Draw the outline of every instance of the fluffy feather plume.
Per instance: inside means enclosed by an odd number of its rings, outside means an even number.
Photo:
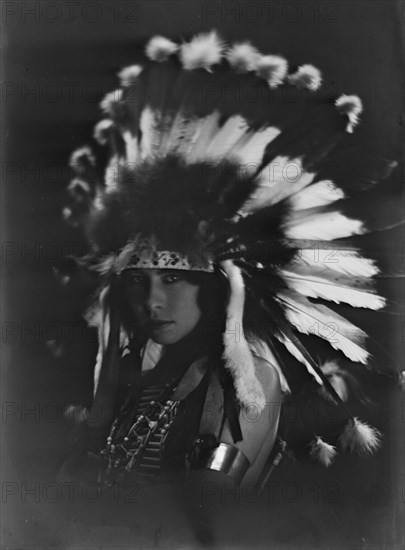
[[[91,191],[90,187],[88,183],[82,179],[78,178],[74,178],[69,185],[67,189],[69,193],[75,197],[79,201],[84,200],[84,198],[89,196]]]
[[[226,57],[229,63],[236,71],[240,73],[244,73],[256,70],[257,68],[260,55],[259,51],[255,48],[248,42],[242,42],[244,43],[234,44],[226,53]]]
[[[86,175],[87,170],[91,167],[95,167],[96,161],[94,155],[92,151],[89,146],[84,146],[74,151],[71,155],[69,161],[69,166],[73,169],[79,174]]]
[[[188,43],[183,44],[180,48],[180,59],[185,70],[193,70],[201,68],[210,71],[212,66],[220,63],[224,51],[225,45],[216,32],[213,31],[209,33],[197,35]]]
[[[336,100],[335,104],[339,112],[348,116],[349,120],[348,125],[346,129],[348,133],[353,133],[354,127],[358,124],[359,120],[359,116],[363,110],[363,106],[361,101],[359,97],[354,95],[346,95],[344,94]]]
[[[107,144],[113,124],[110,119],[103,119],[95,126],[93,134],[94,139],[101,145]]]
[[[113,91],[106,94],[100,103],[100,107],[103,112],[108,115],[113,115],[115,111],[115,106],[122,100],[123,94],[123,89],[117,89]]]
[[[178,45],[165,37],[159,36],[154,36],[148,43],[145,48],[145,52],[148,58],[154,61],[162,62],[167,60],[169,56],[173,54],[178,51]]]
[[[72,208],[65,206],[62,210],[62,217],[63,221],[72,227],[77,227],[80,225],[80,221],[76,219],[74,219]]]
[[[126,87],[135,84],[137,80],[143,69],[142,65],[134,65],[123,68],[118,74],[120,80],[121,86]]]
[[[267,55],[265,56],[261,56],[257,62],[256,74],[268,82],[270,88],[275,88],[281,84],[282,84],[286,77],[288,72],[288,62],[283,58],[279,56],[271,55]]]
[[[315,440],[311,442],[310,449],[310,457],[322,463],[325,467],[329,467],[333,462],[334,459],[337,454],[336,448],[322,440],[322,438],[317,435]]]
[[[254,404],[261,412],[265,405],[265,398],[263,390],[260,383],[255,374],[255,367],[253,358],[243,332],[243,325],[242,323],[245,295],[243,278],[240,270],[231,260],[225,260],[221,265],[228,278],[231,291],[227,314],[226,326],[224,334],[224,352],[223,356],[226,368],[232,373],[235,384],[236,394],[239,400],[245,407]]]
[[[317,68],[310,64],[306,64],[299,67],[297,71],[293,74],[289,75],[289,82],[299,88],[306,88],[312,91],[318,90],[322,83],[322,79],[321,72]]]
[[[381,445],[381,434],[376,428],[372,427],[366,423],[361,421],[357,417],[353,417],[346,425],[343,432],[339,438],[339,442],[343,450],[347,450],[351,452],[355,452],[361,455],[365,455],[370,454],[379,449]]]

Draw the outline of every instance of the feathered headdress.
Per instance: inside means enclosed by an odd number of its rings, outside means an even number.
[[[345,213],[348,199],[344,186],[332,181],[326,174],[331,152],[342,135],[353,132],[362,111],[362,102],[356,95],[325,96],[321,91],[321,71],[309,64],[291,68],[285,59],[277,55],[264,55],[247,42],[227,46],[215,31],[179,44],[158,35],[147,43],[145,63],[124,68],[119,74],[120,88],[108,94],[100,104],[105,117],[95,128],[94,138],[108,152],[102,173],[94,152],[88,146],[74,152],[70,161],[76,175],[69,188],[74,200],[63,216],[74,225],[82,223],[91,242],[96,244],[95,253],[88,258],[88,266],[98,271],[104,283],[95,311],[101,320],[99,366],[107,349],[109,319],[104,297],[112,276],[130,267],[211,271],[219,267],[229,280],[230,294],[224,338],[224,363],[233,376],[237,397],[243,406],[253,402],[262,408],[265,394],[255,374],[251,345],[247,334],[235,339],[235,326],[242,327],[245,308],[256,307],[268,359],[282,372],[288,382],[292,377],[288,361],[282,361],[280,346],[285,347],[333,402],[343,407],[347,392],[346,379],[337,368],[319,365],[300,335],[314,335],[327,341],[337,353],[354,362],[367,364],[366,333],[323,302],[377,310],[383,308],[386,302],[374,289],[373,278],[378,272],[376,264],[350,243],[349,237],[365,233],[368,229],[360,219]],[[379,446],[379,432],[353,416],[344,408],[346,417],[339,441],[343,449],[371,452]],[[328,466],[337,450],[316,434],[309,453]]]

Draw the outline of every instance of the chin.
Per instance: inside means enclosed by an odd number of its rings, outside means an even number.
[[[181,340],[181,337],[180,337],[176,335],[154,334],[149,336],[151,339],[158,344],[163,345],[169,345],[174,344]]]

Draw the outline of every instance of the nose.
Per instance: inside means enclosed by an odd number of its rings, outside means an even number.
[[[152,277],[149,281],[148,289],[147,294],[145,301],[145,306],[148,313],[152,314],[164,308],[165,302],[166,297],[165,296],[164,288],[159,278]]]

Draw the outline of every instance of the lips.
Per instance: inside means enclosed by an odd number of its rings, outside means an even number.
[[[174,322],[173,321],[153,320],[155,321],[150,321],[146,324],[146,328],[149,330],[160,330],[168,327],[174,324]]]

